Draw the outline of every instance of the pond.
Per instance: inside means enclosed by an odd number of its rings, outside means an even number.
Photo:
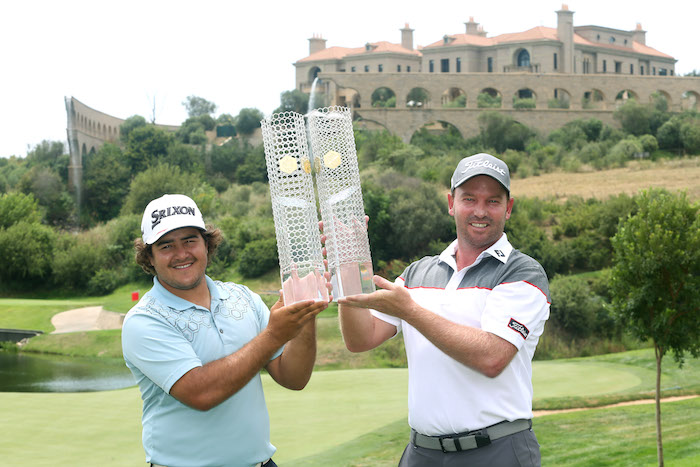
[[[93,359],[73,357],[5,352],[0,352],[0,392],[80,392],[99,391],[119,389],[135,385],[132,374],[121,359]]]

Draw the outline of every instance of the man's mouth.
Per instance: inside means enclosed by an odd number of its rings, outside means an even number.
[[[470,225],[477,228],[485,228],[489,225],[486,223],[479,223],[471,222]]]
[[[193,263],[189,262],[191,263],[181,264],[183,265],[177,265],[173,266],[173,268],[178,269],[185,269],[190,267]]]

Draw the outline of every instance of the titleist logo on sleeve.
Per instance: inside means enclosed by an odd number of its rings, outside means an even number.
[[[511,317],[508,327],[519,333],[524,339],[526,339],[529,333],[529,331],[526,326],[518,322],[512,318]]]

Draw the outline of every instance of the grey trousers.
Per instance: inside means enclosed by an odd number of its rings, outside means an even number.
[[[417,447],[410,443],[406,447],[399,463],[399,467],[533,467],[541,467],[541,460],[539,446],[533,430],[526,430],[492,441],[491,445],[465,451],[444,453],[441,451]]]

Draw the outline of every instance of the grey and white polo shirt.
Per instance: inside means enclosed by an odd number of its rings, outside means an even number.
[[[413,299],[421,306],[453,322],[484,330],[503,338],[519,349],[515,357],[499,376],[490,378],[462,364],[445,354],[409,324],[402,320],[376,311],[371,311],[376,317],[394,325],[403,333],[409,366],[409,425],[419,432],[431,436],[457,433],[482,428],[506,420],[532,417],[532,373],[531,360],[549,314],[550,301],[547,277],[543,268],[537,261],[513,248],[504,234],[496,243],[481,254],[473,264],[458,272],[455,259],[456,239],[440,256],[426,257],[411,264],[395,282],[408,288]]]

